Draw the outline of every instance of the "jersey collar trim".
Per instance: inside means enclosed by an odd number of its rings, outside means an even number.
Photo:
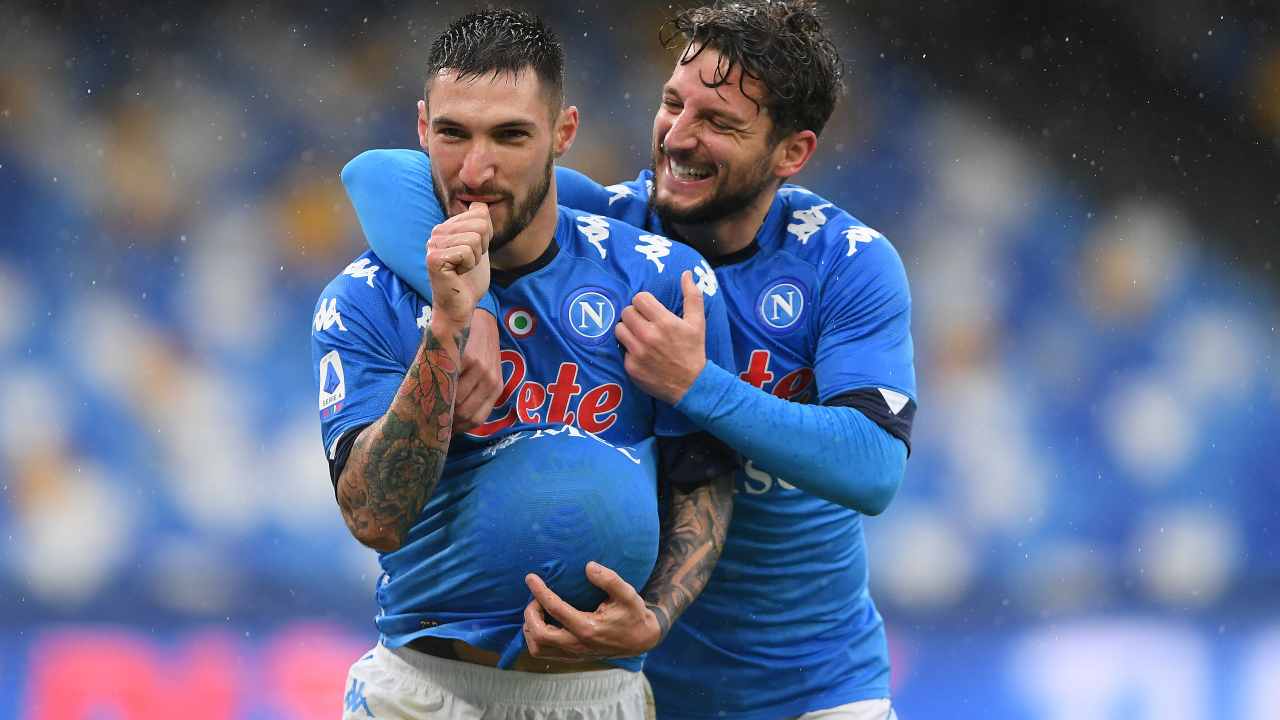
[[[553,236],[542,254],[531,262],[517,268],[507,269],[491,268],[491,282],[505,288],[509,286],[521,278],[537,271],[549,265],[558,254],[560,249],[557,238]]]

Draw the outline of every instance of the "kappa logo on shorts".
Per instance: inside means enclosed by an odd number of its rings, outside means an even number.
[[[583,287],[573,292],[563,309],[562,318],[564,323],[578,338],[589,344],[598,344],[607,340],[617,318],[616,304],[603,289],[595,287]]]
[[[369,717],[375,717],[370,708],[365,693],[365,683],[353,678],[350,687],[344,697],[344,707],[347,713],[354,714],[362,710]]]
[[[799,281],[784,279],[771,284],[761,293],[758,305],[758,315],[768,330],[775,333],[787,331],[799,321],[805,308],[805,293]]]

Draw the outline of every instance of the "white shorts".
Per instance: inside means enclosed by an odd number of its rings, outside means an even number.
[[[423,718],[443,718],[467,720],[645,720],[647,683],[641,673],[615,669],[577,673],[543,674],[504,670],[431,656],[406,648],[389,649],[379,644],[350,667],[343,699],[343,720],[374,718],[393,720],[417,720]]]
[[[874,699],[855,702],[831,708],[813,711],[798,716],[797,720],[896,720],[897,716],[892,707],[890,699]]]

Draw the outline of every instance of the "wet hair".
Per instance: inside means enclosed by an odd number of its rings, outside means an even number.
[[[424,97],[428,99],[431,83],[441,69],[454,70],[460,78],[478,78],[485,75],[517,74],[530,70],[538,77],[555,113],[563,105],[564,69],[564,53],[558,38],[537,16],[512,9],[489,9],[469,13],[453,21],[434,41],[430,51]]]
[[[660,39],[664,47],[673,48],[678,42],[685,46],[678,63],[689,64],[708,48],[718,51],[723,58],[712,77],[702,79],[707,88],[717,88],[727,84],[734,69],[741,68],[743,72],[738,81],[739,89],[759,107],[764,106],[774,123],[770,139],[774,143],[794,132],[808,129],[819,135],[833,112],[837,97],[843,89],[842,78],[844,67],[838,51],[824,27],[815,0],[736,0],[683,10],[672,17],[660,28]],[[745,82],[747,75],[760,81],[765,88],[765,98],[755,98],[746,92]]]

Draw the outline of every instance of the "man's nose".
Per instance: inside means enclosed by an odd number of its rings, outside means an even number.
[[[495,177],[496,171],[492,149],[485,142],[475,142],[468,149],[463,161],[459,174],[459,180],[469,188],[476,189],[483,187]]]

